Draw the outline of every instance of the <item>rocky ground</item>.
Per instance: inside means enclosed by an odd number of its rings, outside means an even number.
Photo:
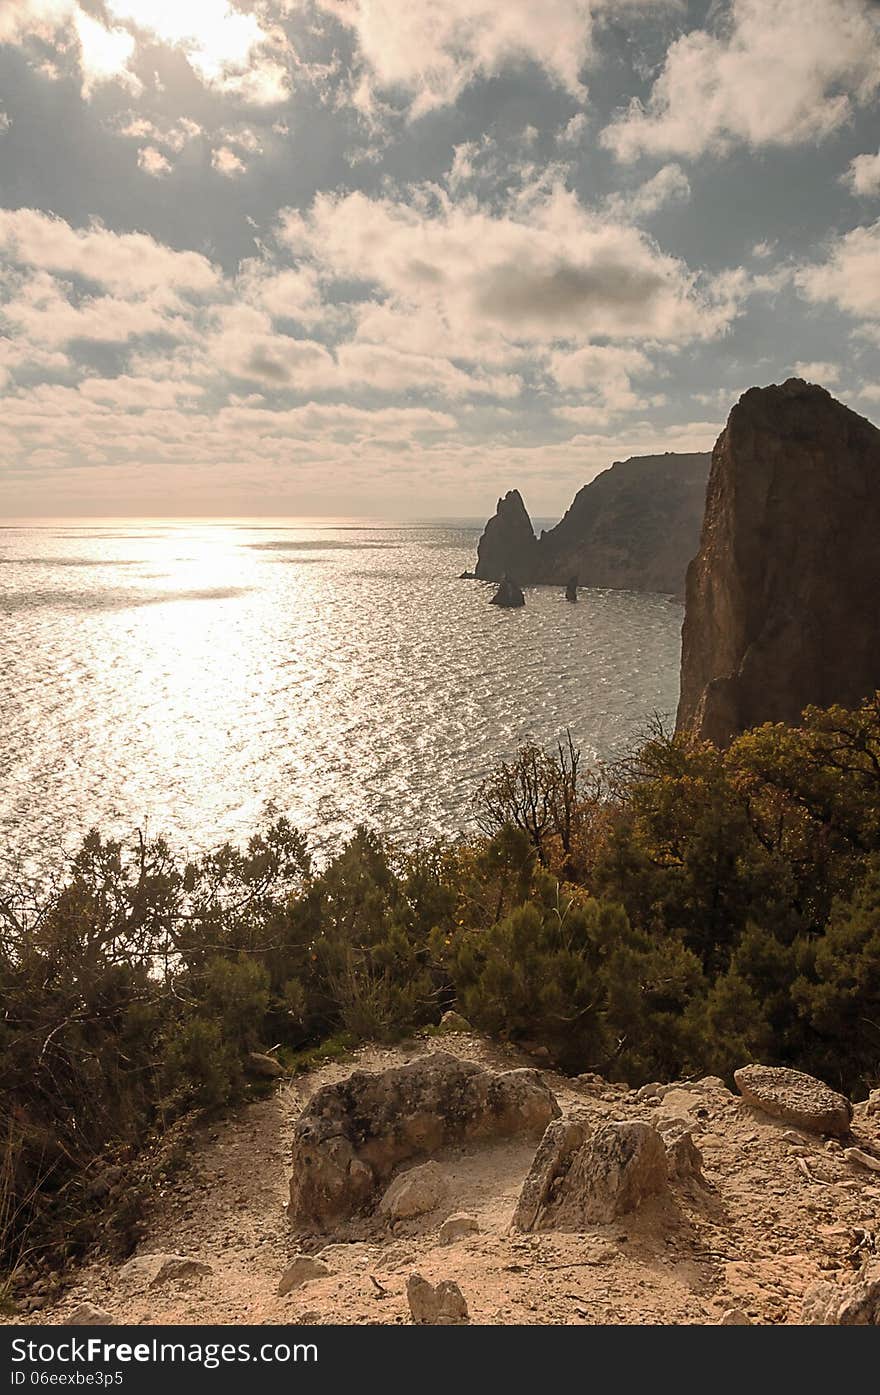
[[[591,1078],[571,1080],[543,1071],[565,1117],[575,1114],[592,1127],[619,1119],[664,1124],[683,1119],[701,1152],[705,1186],[692,1180],[669,1188],[609,1223],[592,1223],[580,1231],[515,1232],[510,1222],[536,1150],[535,1139],[515,1139],[449,1149],[433,1156],[446,1181],[446,1196],[433,1211],[408,1220],[384,1215],[338,1221],[326,1234],[294,1235],[286,1217],[293,1125],[316,1089],[361,1069],[378,1072],[439,1048],[499,1071],[536,1062],[467,1034],[387,1049],[365,1047],[349,1062],[329,1064],[290,1081],[198,1135],[189,1162],[154,1199],[137,1257],[117,1266],[99,1259],[78,1270],[60,1302],[30,1314],[29,1322],[64,1322],[86,1300],[120,1323],[403,1323],[411,1321],[406,1281],[416,1272],[431,1283],[452,1279],[463,1293],[472,1322],[512,1324],[714,1324],[738,1320],[761,1324],[799,1323],[805,1292],[820,1279],[846,1284],[874,1250],[880,1225],[880,1173],[868,1165],[880,1155],[880,1117],[857,1105],[850,1138],[825,1138],[769,1116],[713,1081],[629,1090]],[[315,1256],[321,1263],[299,1266],[296,1286],[279,1296],[281,1278],[297,1255]],[[463,1213],[472,1218],[448,1244],[444,1220]],[[864,1152],[868,1164],[844,1156],[854,1144]]]

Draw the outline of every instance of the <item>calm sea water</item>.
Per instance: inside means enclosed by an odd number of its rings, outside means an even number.
[[[329,849],[362,820],[404,839],[467,828],[474,789],[482,776],[528,737],[550,742],[568,727],[591,758],[611,759],[631,743],[651,712],[673,713],[677,697],[681,609],[666,597],[594,590],[571,606],[557,589],[532,589],[524,611],[501,611],[488,605],[491,588],[457,578],[474,559],[479,527],[310,522],[59,524],[0,528],[0,865],[22,857],[30,871],[45,869],[92,827],[122,836],[141,826],[193,851],[249,836],[273,805],[309,833],[316,849]]]

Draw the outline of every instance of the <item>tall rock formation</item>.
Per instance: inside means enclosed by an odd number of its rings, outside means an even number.
[[[880,431],[818,387],[793,378],[781,385],[749,389],[734,407],[713,452],[700,550],[688,570],[677,727],[724,746],[741,730],[768,721],[796,722],[805,705],[855,704],[880,686]]]
[[[500,500],[496,514],[488,523],[478,546],[477,578],[498,581],[506,572],[524,584],[565,584],[576,575],[579,585],[683,594],[685,571],[699,544],[710,458],[709,453],[669,454],[619,461],[580,490],[560,523],[536,539],[521,496],[515,489]]]

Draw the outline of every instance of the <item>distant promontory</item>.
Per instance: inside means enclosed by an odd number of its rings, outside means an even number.
[[[519,490],[512,490],[498,502],[496,514],[488,522],[479,543],[476,578],[497,581],[508,574],[522,584],[568,585],[575,577],[581,586],[670,593],[682,597],[687,566],[698,550],[711,455],[707,453],[668,453],[617,462],[580,490],[559,524],[537,537]]]

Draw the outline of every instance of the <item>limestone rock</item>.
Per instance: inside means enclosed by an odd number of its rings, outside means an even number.
[[[880,1325],[880,1259],[875,1258],[866,1262],[851,1282],[839,1285],[829,1281],[821,1281],[808,1290],[804,1297],[801,1318],[803,1325]]]
[[[782,385],[750,389],[734,407],[714,449],[699,552],[688,569],[677,729],[725,746],[737,733],[766,721],[795,723],[807,704],[854,706],[880,686],[880,646],[877,642],[876,597],[880,590],[880,430],[835,400],[823,388],[792,378]]]
[[[751,1319],[748,1316],[741,1308],[730,1308],[724,1311],[720,1320],[720,1325],[752,1325]]]
[[[120,1270],[119,1277],[125,1283],[137,1288],[156,1287],[169,1282],[185,1280],[213,1274],[213,1267],[208,1263],[189,1256],[171,1253],[150,1253],[133,1257]]]
[[[646,1123],[634,1121],[607,1123],[590,1135],[582,1120],[560,1121],[546,1133],[520,1195],[513,1222],[517,1229],[557,1228],[579,1230],[590,1224],[605,1224],[636,1208],[647,1198],[668,1190],[668,1168],[665,1145],[658,1131]]]
[[[513,1229],[527,1231],[537,1228],[543,1212],[552,1195],[561,1185],[573,1157],[589,1136],[589,1130],[584,1122],[570,1118],[559,1118],[549,1124],[538,1147],[529,1172],[523,1184],[512,1221]]]
[[[277,1291],[279,1296],[284,1296],[295,1289],[312,1280],[328,1276],[332,1272],[328,1265],[320,1259],[306,1255],[297,1255],[285,1270],[279,1283]]]
[[[293,1160],[288,1216],[294,1226],[315,1228],[369,1206],[402,1162],[427,1158],[450,1146],[498,1138],[539,1136],[560,1110],[553,1095],[536,1070],[522,1069],[496,1073],[446,1052],[436,1052],[379,1073],[353,1072],[346,1080],[319,1089],[307,1104],[294,1129]]]
[[[467,1303],[457,1283],[447,1280],[442,1281],[435,1286],[418,1274],[412,1274],[407,1282],[407,1296],[413,1321],[418,1324],[455,1325],[466,1323],[469,1318]]]
[[[665,1145],[669,1180],[682,1184],[706,1185],[702,1171],[703,1157],[695,1142],[690,1128],[684,1120],[676,1119],[660,1124],[659,1129]]]
[[[607,587],[671,593],[679,597],[683,593],[686,568],[699,546],[710,457],[707,453],[668,454],[618,461],[580,490],[562,520],[537,540],[520,494],[514,490],[499,501],[496,515],[487,524],[478,548],[477,577],[498,582],[506,572],[525,583],[567,586],[576,575],[579,587]]]
[[[753,1064],[741,1068],[734,1073],[734,1079],[741,1094],[747,1102],[797,1128],[816,1133],[845,1136],[849,1133],[852,1116],[852,1107],[848,1099],[812,1076],[783,1067],[770,1067]]]
[[[459,1239],[478,1233],[480,1228],[477,1220],[474,1216],[463,1213],[456,1213],[445,1220],[440,1228],[439,1235],[440,1243],[444,1245],[452,1244]]]
[[[244,1061],[244,1069],[247,1074],[257,1078],[272,1079],[284,1077],[286,1073],[280,1063],[271,1056],[265,1053],[253,1051],[247,1054]]]
[[[447,1179],[439,1166],[433,1160],[405,1171],[395,1177],[385,1192],[379,1204],[379,1212],[393,1220],[414,1218],[432,1211],[446,1199],[449,1189]]]
[[[471,1025],[461,1014],[453,1010],[448,1010],[442,1016],[437,1030],[443,1034],[469,1034],[473,1031]]]
[[[850,1163],[875,1172],[880,1172],[880,1159],[856,1147],[843,1149],[843,1156],[846,1161]]]
[[[87,1300],[83,1300],[65,1320],[68,1325],[102,1326],[115,1325],[115,1319],[110,1313]]]

